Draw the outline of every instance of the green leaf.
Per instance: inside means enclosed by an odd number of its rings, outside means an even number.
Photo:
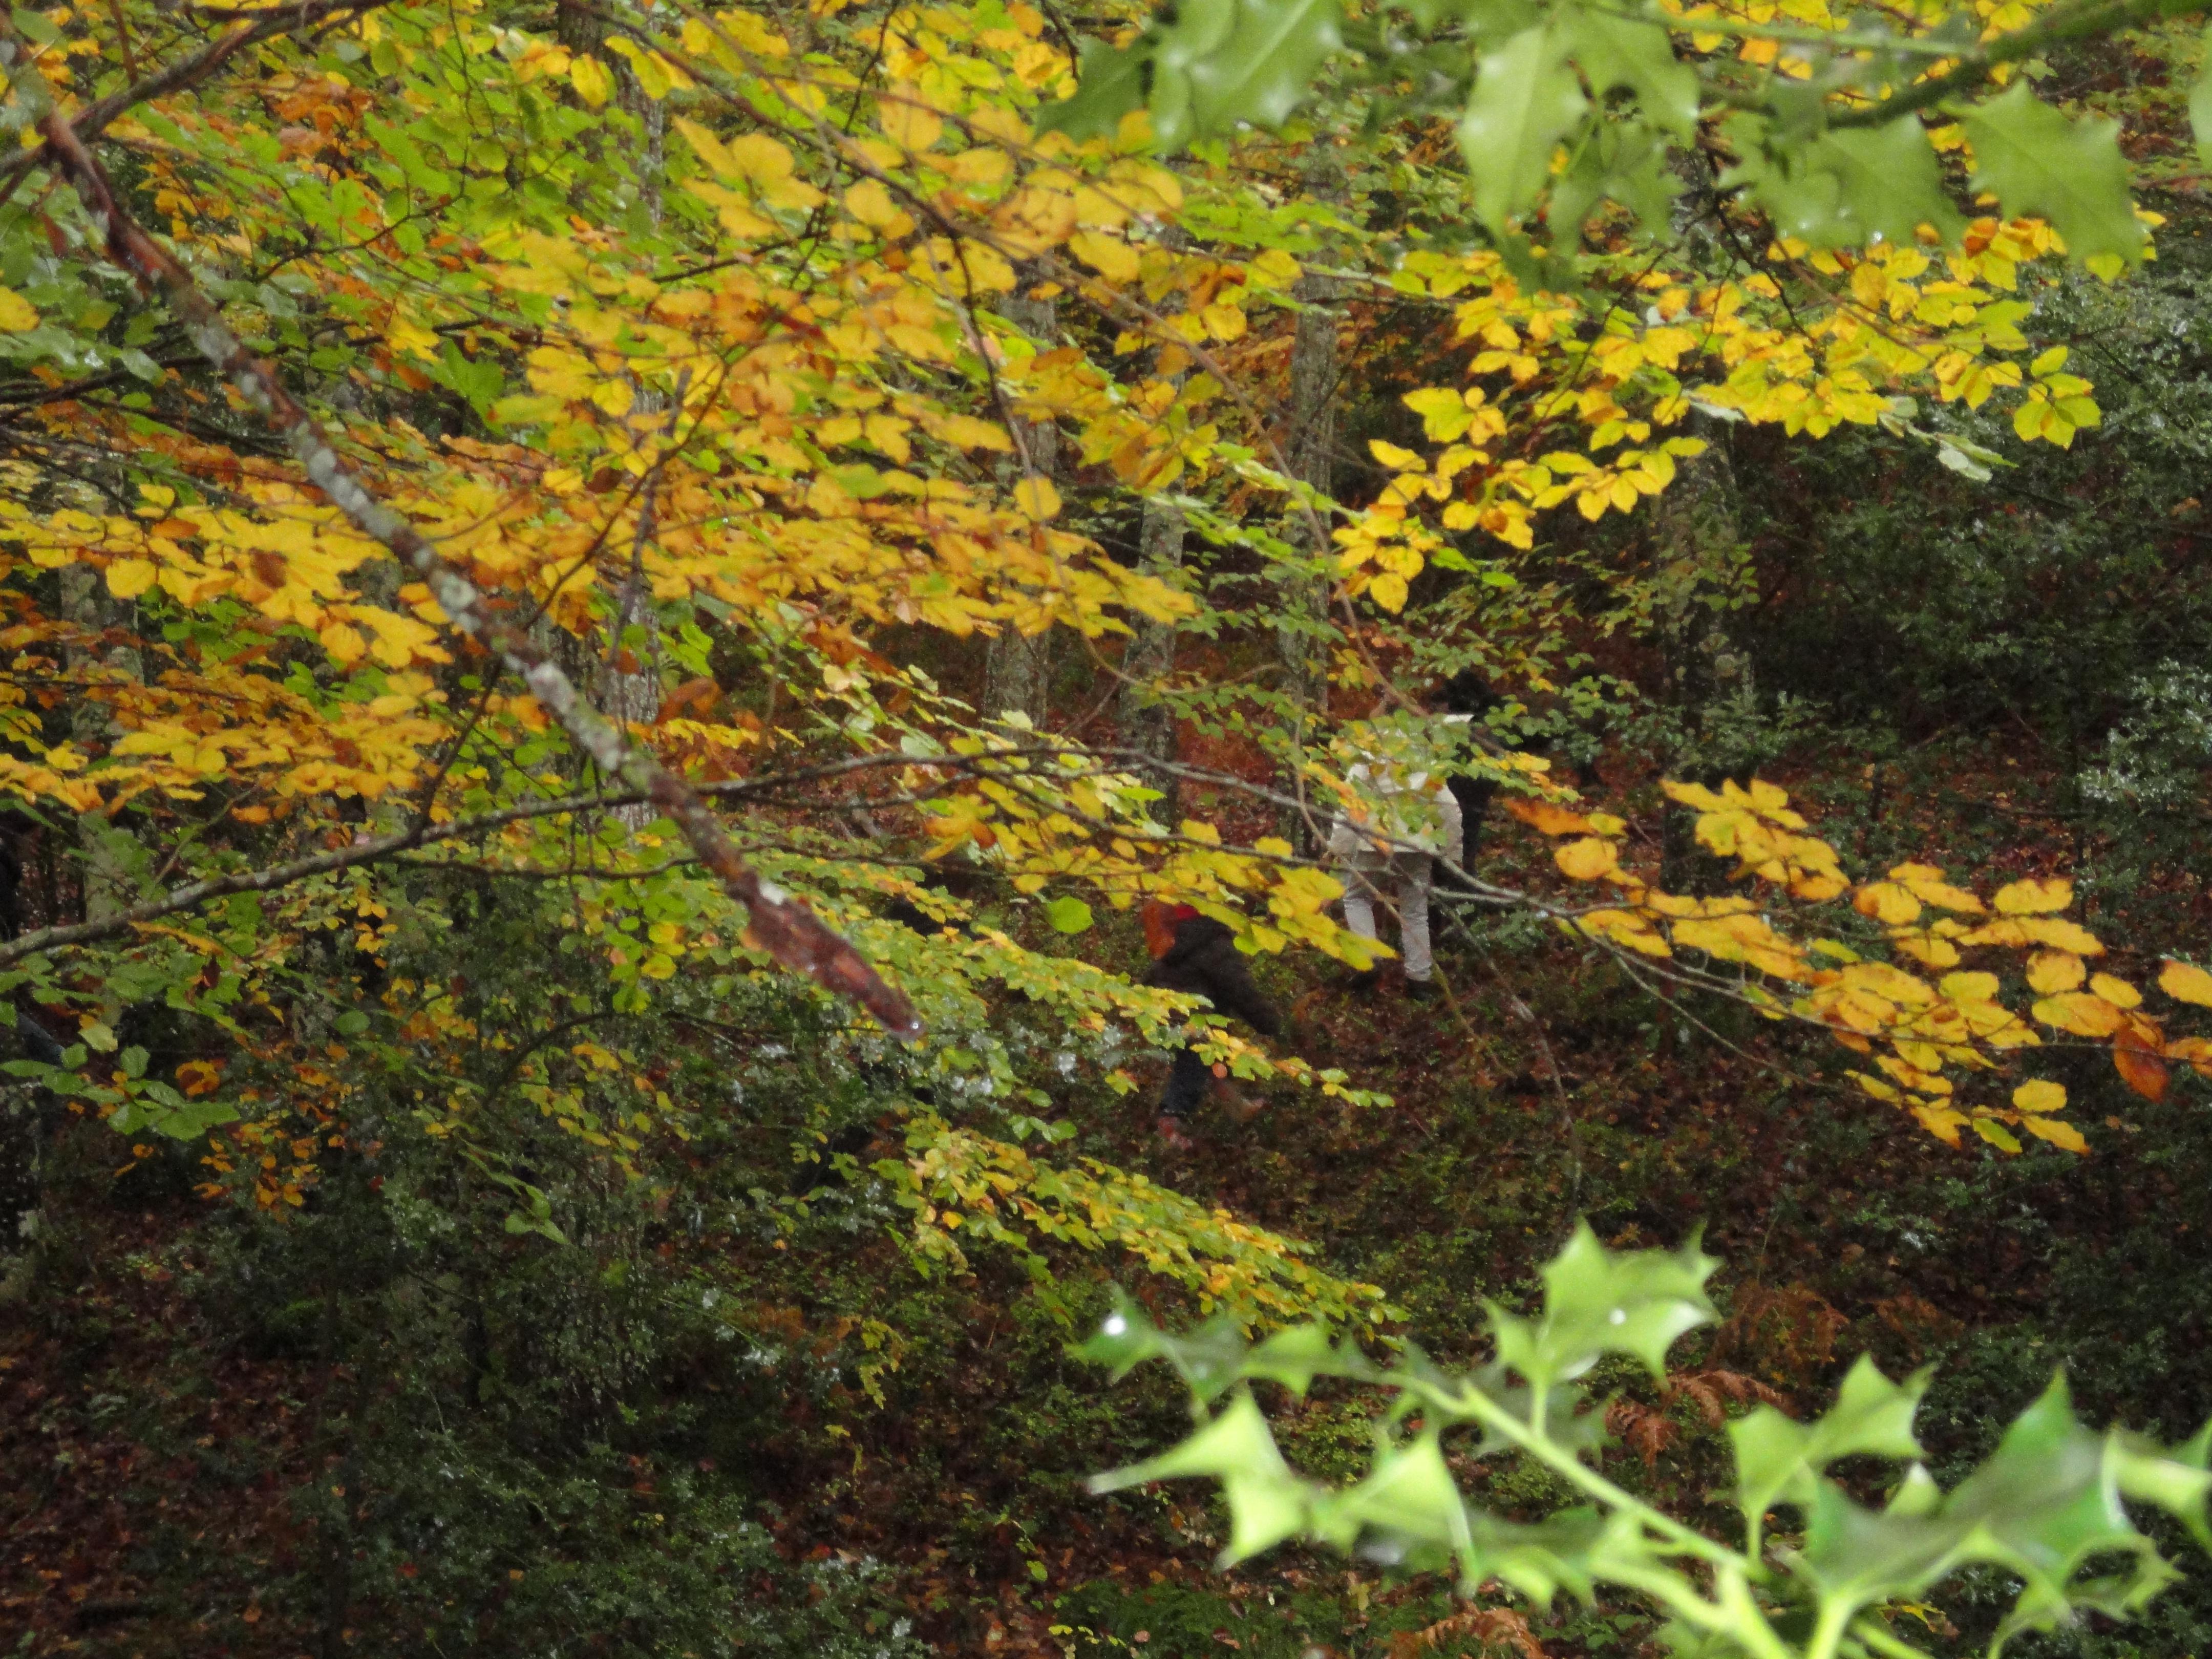
[[[1825,1600],[1857,1606],[1921,1592],[1969,1563],[1993,1564],[2024,1581],[2017,1607],[1999,1630],[1999,1638],[2021,1629],[2050,1629],[2084,1607],[2120,1616],[2142,1606],[2176,1574],[2126,1514],[2123,1494],[2168,1508],[2196,1528],[2203,1527],[2203,1446],[2196,1442],[2173,1457],[2120,1434],[2094,1435],[2076,1421],[2063,1375],[2010,1426],[1994,1455],[1938,1504],[1924,1476],[1909,1477],[1888,1510],[1879,1513],[1860,1506],[1832,1481],[1819,1480],[1808,1513],[1803,1571]],[[2078,1576],[2094,1558],[2129,1558],[2120,1576],[2084,1580]]]
[[[1683,1334],[1717,1316],[1702,1287],[1718,1263],[1699,1249],[1694,1239],[1677,1251],[1613,1252],[1604,1247],[1584,1221],[1565,1249],[1541,1271],[1547,1289],[1545,1311],[1537,1320],[1523,1320],[1492,1306],[1498,1329],[1498,1357],[1539,1391],[1581,1375],[1607,1352],[1628,1353],[1640,1359],[1655,1376],[1663,1374],[1666,1352]]]
[[[1239,1381],[1249,1346],[1233,1317],[1224,1314],[1187,1337],[1173,1337],[1162,1331],[1117,1291],[1115,1305],[1092,1339],[1072,1350],[1077,1358],[1112,1367],[1116,1378],[1147,1358],[1165,1358],[1201,1401],[1212,1401]]]
[[[1054,930],[1064,934],[1079,934],[1088,930],[1093,924],[1094,917],[1091,907],[1084,901],[1072,896],[1064,895],[1054,897],[1043,908],[1048,923]]]
[[[1617,88],[1632,92],[1645,118],[1686,143],[1695,139],[1699,108],[1699,83],[1694,69],[1675,58],[1671,37],[1662,26],[1603,12],[1579,11],[1571,14],[1568,24],[1571,52],[1584,72],[1591,90],[1601,99]]]
[[[1681,186],[1668,164],[1668,143],[1662,134],[1637,122],[1617,122],[1601,125],[1577,150],[1570,169],[1555,181],[1546,218],[1561,247],[1569,247],[1600,199],[1613,199],[1634,213],[1648,234],[1664,235],[1669,228],[1672,204]]]
[[[1145,106],[1152,58],[1152,42],[1143,39],[1127,47],[1114,47],[1095,39],[1084,41],[1079,63],[1079,83],[1073,96],[1040,110],[1036,124],[1036,132],[1061,131],[1075,140],[1115,137],[1125,115]]]
[[[1741,185],[1771,219],[1778,232],[1817,247],[1864,246],[1877,237],[1910,246],[1923,222],[1949,236],[1959,227],[1959,216],[1942,187],[1940,167],[1926,133],[1915,116],[1874,128],[1848,128],[1795,141],[1779,138],[1761,118],[1747,115],[1732,118],[1727,128],[1740,160],[1719,180],[1726,188]]]
[[[1231,1539],[1221,1559],[1224,1566],[1247,1559],[1304,1530],[1310,1516],[1311,1492],[1285,1464],[1250,1393],[1239,1389],[1229,1407],[1177,1446],[1157,1458],[1093,1478],[1091,1490],[1104,1492],[1158,1480],[1192,1476],[1212,1476],[1220,1480],[1231,1512]]]
[[[1861,1454],[1914,1459],[1921,1455],[1911,1422],[1928,1383],[1928,1373],[1919,1373],[1902,1386],[1892,1382],[1863,1354],[1845,1377],[1834,1407],[1809,1425],[1794,1421],[1768,1405],[1728,1425],[1737,1462],[1737,1485],[1741,1508],[1755,1527],[1777,1500],[1806,1504],[1814,1498],[1816,1479],[1833,1461]]]
[[[40,46],[52,46],[61,39],[58,27],[42,13],[29,8],[14,9],[11,14],[14,25],[17,31],[27,40]]]
[[[1360,1374],[1370,1369],[1355,1348],[1340,1353],[1325,1326],[1304,1325],[1278,1332],[1252,1351],[1241,1365],[1241,1376],[1279,1382],[1303,1398],[1316,1375]]]
[[[1461,145],[1471,173],[1477,214],[1492,231],[1503,231],[1510,220],[1534,205],[1550,177],[1553,151],[1587,112],[1588,102],[1556,37],[1548,27],[1540,26],[1517,33],[1498,51],[1482,57],[1475,88],[1458,128]]]
[[[1316,1536],[1348,1551],[1372,1536],[1388,1540],[1400,1554],[1419,1548],[1465,1562],[1471,1556],[1473,1545],[1467,1509],[1441,1451],[1441,1430],[1431,1429],[1404,1446],[1381,1442],[1368,1475],[1352,1487],[1315,1501],[1313,1530]]]
[[[2132,260],[2142,257],[2146,232],[2132,210],[2126,163],[2118,144],[2118,123],[2091,118],[2075,120],[2037,100],[2024,80],[1968,113],[1963,123],[1975,156],[1974,190],[1996,193],[2005,215],[2040,214],[2050,221],[2077,262],[2108,253]]]
[[[1158,33],[1150,100],[1157,148],[1170,153],[1196,140],[1233,131],[1240,123],[1276,127],[1286,120],[1305,94],[1322,60],[1340,47],[1341,0],[1182,0],[1171,23]]]

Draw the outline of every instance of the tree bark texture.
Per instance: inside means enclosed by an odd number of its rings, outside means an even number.
[[[992,718],[1018,712],[1036,726],[1043,726],[1048,711],[1052,630],[1025,635],[1007,624],[989,642],[987,653],[983,713]],[[1009,417],[1017,449],[1016,468],[1056,478],[1060,470],[1060,435],[1056,424]],[[1057,339],[1056,307],[1051,299],[1036,300],[1018,293],[1000,302],[1001,313],[1046,349]]]

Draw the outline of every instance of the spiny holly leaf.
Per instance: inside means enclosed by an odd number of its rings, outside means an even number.
[[[1306,1325],[1281,1331],[1269,1337],[1247,1355],[1240,1368],[1242,1376],[1278,1382],[1302,1398],[1316,1376],[1370,1376],[1376,1374],[1362,1353],[1348,1344],[1340,1349],[1324,1326]]]
[[[1569,19],[1571,50],[1586,76],[1591,90],[1601,99],[1617,88],[1632,92],[1646,119],[1686,143],[1695,138],[1699,107],[1699,86],[1695,70],[1675,58],[1669,33],[1659,25],[1602,12],[1577,10]]]
[[[2167,1507],[2197,1529],[2203,1528],[2205,1479],[2198,1442],[2172,1457],[2116,1433],[2097,1437],[2076,1421],[2063,1375],[2012,1425],[1990,1459],[1938,1504],[1929,1484],[1909,1482],[1887,1512],[1867,1510],[1826,1479],[1819,1480],[1808,1509],[1803,1571],[1824,1599],[1857,1607],[1923,1590],[1968,1563],[1997,1565],[2024,1581],[2020,1601],[1998,1634],[2051,1627],[2083,1606],[2118,1616],[2139,1607],[2177,1574],[2126,1515],[2123,1495]],[[2094,1557],[2133,1557],[2123,1577],[2083,1581],[2076,1576]]]
[[[1681,185],[1669,166],[1668,143],[1662,134],[1636,121],[1606,123],[1578,148],[1570,169],[1554,182],[1547,221],[1563,246],[1567,246],[1601,199],[1612,199],[1634,213],[1646,232],[1656,236],[1666,233],[1672,204]]]
[[[1541,1271],[1547,1289],[1545,1311],[1535,1320],[1523,1320],[1492,1305],[1499,1359],[1539,1390],[1579,1376],[1608,1352],[1632,1354],[1656,1375],[1663,1374],[1666,1351],[1686,1332],[1717,1316],[1702,1287],[1718,1263],[1699,1249],[1694,1239],[1677,1251],[1613,1252],[1606,1249],[1584,1221],[1565,1249]]]
[[[1146,106],[1153,46],[1145,40],[1122,48],[1094,40],[1084,41],[1079,63],[1079,84],[1073,96],[1040,110],[1036,124],[1037,132],[1060,131],[1076,140],[1114,137],[1125,116]]]
[[[1116,1380],[1145,1359],[1165,1358],[1201,1401],[1212,1401],[1236,1382],[1249,1346],[1235,1319],[1224,1314],[1186,1337],[1175,1337],[1162,1330],[1117,1290],[1115,1306],[1093,1337],[1070,1350],[1076,1357],[1111,1368]]]
[[[1911,1423],[1930,1374],[1920,1372],[1902,1386],[1891,1382],[1863,1354],[1845,1377],[1834,1407],[1812,1424],[1796,1422],[1768,1405],[1728,1425],[1735,1454],[1740,1506],[1755,1527],[1777,1500],[1806,1504],[1814,1497],[1816,1479],[1832,1462],[1856,1453],[1909,1459],[1921,1455]]]
[[[1314,1490],[1295,1475],[1282,1458],[1259,1408],[1249,1392],[1239,1390],[1228,1407],[1176,1447],[1158,1457],[1093,1478],[1091,1490],[1101,1493],[1158,1480],[1193,1476],[1219,1478],[1231,1513],[1232,1537],[1221,1559],[1224,1566],[1250,1557],[1307,1528]]]
[[[1931,224],[1947,236],[1955,232],[1960,217],[1944,192],[1935,152],[1917,118],[1907,118],[1875,128],[1825,131],[1802,142],[1776,143],[1762,118],[1747,114],[1731,119],[1727,132],[1741,159],[1719,181],[1725,186],[1745,186],[1781,233],[1820,247],[1865,246],[1877,236],[1910,246],[1921,223]]]
[[[1509,221],[1534,205],[1550,176],[1553,150],[1584,116],[1589,104],[1553,32],[1545,25],[1521,30],[1496,52],[1483,56],[1474,94],[1459,125],[1459,139],[1470,170],[1477,213],[1493,231],[1502,231]]]
[[[2147,233],[2132,210],[2126,164],[2118,144],[2118,124],[2113,120],[2071,119],[2036,98],[2024,80],[1968,113],[1963,123],[1975,155],[1974,189],[1996,193],[2006,216],[2041,214],[2065,240],[2069,255],[2080,261],[2106,254],[2133,259],[2141,257]]]
[[[1441,1452],[1441,1430],[1432,1428],[1402,1445],[1379,1439],[1374,1462],[1367,1476],[1354,1486],[1316,1501],[1314,1535],[1346,1551],[1377,1535],[1389,1540],[1401,1559],[1413,1552],[1464,1559],[1471,1547],[1467,1507]]]
[[[1182,0],[1171,22],[1158,30],[1150,100],[1157,148],[1173,152],[1197,139],[1232,130],[1240,124],[1278,126],[1290,117],[1323,59],[1340,46],[1341,0]]]

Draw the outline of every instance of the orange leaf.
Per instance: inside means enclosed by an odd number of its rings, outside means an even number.
[[[2112,1050],[2116,1070],[2128,1087],[2141,1097],[2154,1103],[2163,1099],[2170,1080],[2170,1070],[2154,1046],[2131,1028],[2117,1034]]]

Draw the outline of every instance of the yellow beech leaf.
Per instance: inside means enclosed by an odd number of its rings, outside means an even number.
[[[1911,1114],[1930,1133],[1955,1149],[1960,1146],[1960,1130],[1970,1120],[1954,1108],[1937,1103],[1915,1103],[1911,1105]]]
[[[2103,999],[2086,992],[2072,992],[2046,998],[2035,1003],[2033,1012],[2038,1021],[2087,1038],[2109,1036],[2120,1030],[2125,1022],[2122,1011]]]
[[[2024,1113],[2033,1115],[2054,1113],[2063,1109],[2067,1103],[2067,1092],[2063,1085],[2054,1081],[2038,1079],[2023,1084],[2014,1091],[2012,1099],[2014,1105]]]
[[[2030,957],[2027,969],[2027,983],[2040,995],[2050,995],[2074,990],[2082,984],[2087,971],[2081,959],[2069,951],[2040,951]]]
[[[1999,981],[1995,975],[1978,970],[1949,974],[1938,982],[1942,994],[1956,1002],[1985,1004],[1994,1000],[1999,989]]]
[[[113,561],[108,567],[106,574],[109,590],[116,598],[127,600],[136,598],[146,592],[155,582],[157,574],[155,567],[150,561],[136,558],[124,558]]]
[[[2021,1127],[2030,1133],[2063,1150],[2079,1154],[2089,1151],[2087,1141],[2075,1127],[2061,1119],[2033,1115],[2023,1118]]]
[[[1042,522],[1055,517],[1061,509],[1061,498],[1053,480],[1041,474],[1033,474],[1018,482],[1013,492],[1016,504],[1025,515],[1036,521]]]
[[[36,327],[40,320],[38,312],[18,294],[9,289],[0,288],[0,331],[22,331]]]
[[[1981,914],[1986,908],[1977,895],[1942,880],[1944,872],[1940,867],[1906,863],[1892,868],[1889,872],[1890,880],[1901,884],[1925,903],[1966,914]]]
[[[611,80],[606,67],[593,57],[585,55],[574,58],[569,67],[569,80],[580,96],[594,109],[605,105],[611,93]]]
[[[1554,836],[1589,832],[1595,827],[1588,818],[1552,801],[1522,797],[1509,797],[1504,809],[1511,816],[1547,835]]]
[[[1565,843],[1555,851],[1555,860],[1560,870],[1573,879],[1586,881],[1600,879],[1617,869],[1618,849],[1613,842],[1601,838],[1588,837]]]
[[[2090,988],[2098,996],[2120,1008],[2131,1009],[2140,1006],[2142,1000],[2140,992],[2131,983],[2107,974],[2099,973],[2090,978]]]
[[[1904,926],[1915,921],[1923,909],[1919,900],[1902,885],[1886,882],[1871,884],[1861,888],[1853,899],[1853,907],[1862,914],[1891,926]]]
[[[2002,915],[2016,916],[2062,910],[2071,902],[2073,893],[2071,880],[2058,878],[2031,878],[2014,882],[1999,890],[1994,896],[1994,907]]]
[[[932,148],[944,131],[944,123],[939,115],[916,100],[911,94],[893,94],[884,98],[879,109],[879,124],[886,137],[906,150],[918,152]]]
[[[879,180],[866,178],[848,189],[843,198],[845,207],[858,222],[872,228],[882,229],[890,227],[905,217],[892,199],[889,191]]]
[[[2175,1000],[2202,1006],[2212,1006],[2212,974],[2197,965],[2169,960],[2161,969],[2159,981],[2161,990]]]
[[[1110,281],[1127,283],[1136,280],[1140,268],[1139,255],[1124,241],[1093,230],[1079,230],[1067,240],[1069,250]]]
[[[2011,924],[2027,941],[2045,945],[2087,957],[2104,954],[2104,945],[2094,935],[2075,922],[2054,916],[2030,916],[2015,919]]]

